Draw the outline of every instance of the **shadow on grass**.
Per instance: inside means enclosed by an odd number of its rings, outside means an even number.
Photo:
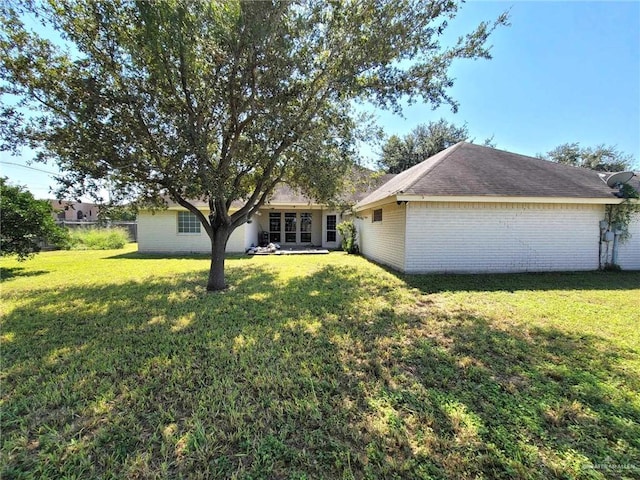
[[[350,267],[326,266],[283,283],[267,267],[231,265],[228,276],[232,289],[211,296],[202,287],[205,273],[90,288],[42,291],[3,318],[3,478],[33,476],[247,478],[597,478],[602,472],[588,468],[588,464],[640,465],[639,373],[623,366],[638,357],[594,335],[569,334],[546,328],[518,329],[466,311],[448,314],[423,303],[406,310],[400,294],[366,272]]]
[[[29,271],[25,271],[24,267],[0,267],[0,282],[4,282],[18,277],[28,277],[37,276],[48,273],[50,272],[45,270]]]

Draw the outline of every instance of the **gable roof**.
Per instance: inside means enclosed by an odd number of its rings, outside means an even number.
[[[449,196],[453,197],[468,196],[503,197],[580,198],[615,200],[614,192],[599,176],[597,171],[554,163],[549,161],[464,142],[460,142],[397,175],[391,180],[364,198],[356,205],[356,209],[399,195],[408,196]]]

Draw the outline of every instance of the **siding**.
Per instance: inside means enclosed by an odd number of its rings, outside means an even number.
[[[363,255],[379,263],[390,266],[403,272],[405,265],[405,205],[398,206],[395,202],[382,207],[382,222],[372,222],[373,214],[373,209],[365,210],[359,214],[358,228],[360,249]]]
[[[410,202],[407,207],[407,238],[406,271],[412,273],[443,272],[475,273],[494,272],[554,271],[594,270],[598,268],[599,222],[604,216],[604,207],[600,205],[481,203],[442,203]]]
[[[166,210],[153,213],[146,211],[140,212],[138,216],[138,251],[149,253],[211,253],[210,239],[202,227],[200,234],[177,234],[177,211],[171,210]],[[242,225],[233,232],[227,244],[226,252],[245,252],[245,225]]]
[[[632,236],[627,242],[619,245],[618,250],[618,263],[623,270],[640,270],[640,215],[637,215],[630,225],[629,229]]]
[[[315,246],[319,246],[322,245],[323,235],[323,228],[322,224],[323,220],[322,211],[318,210],[314,210],[309,213],[312,213],[312,239],[311,243]]]

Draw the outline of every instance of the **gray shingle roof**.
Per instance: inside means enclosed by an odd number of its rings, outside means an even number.
[[[356,208],[398,195],[439,196],[480,196],[594,198],[614,198],[614,190],[608,187],[595,171],[555,163],[548,161],[464,142],[460,142],[401,173],[360,201]]]
[[[361,167],[354,167],[348,175],[350,179],[350,190],[343,192],[341,200],[349,204],[353,204],[360,200],[378,187],[394,177],[396,175],[390,174],[380,174],[368,169]],[[298,205],[302,204],[309,205],[318,205],[318,203],[302,193],[302,192],[284,183],[280,183],[275,187],[265,206],[272,205]],[[200,199],[196,200],[191,199],[190,202],[197,207],[205,209],[208,208],[208,203]],[[164,199],[169,207],[175,207],[180,206],[167,196]],[[237,200],[232,203],[232,207],[239,208],[245,205],[243,201]]]

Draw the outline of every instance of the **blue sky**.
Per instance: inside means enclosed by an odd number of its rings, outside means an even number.
[[[384,111],[376,111],[380,124],[388,134],[405,134],[419,124],[443,117],[457,124],[467,123],[471,137],[480,142],[493,135],[498,148],[532,156],[546,152],[563,143],[578,142],[583,146],[593,146],[603,143],[616,146],[621,150],[634,156],[637,167],[640,156],[640,2],[471,2],[463,6],[453,26],[462,32],[471,30],[479,21],[494,18],[502,11],[509,9],[511,26],[497,30],[491,38],[493,60],[461,60],[454,64],[451,71],[456,80],[451,92],[461,106],[455,115],[447,107],[433,111],[426,105],[415,105],[404,110],[404,119]]]
[[[457,79],[450,93],[461,104],[458,113],[454,114],[447,107],[434,111],[427,105],[415,105],[405,108],[403,118],[384,111],[375,111],[379,123],[387,134],[405,135],[419,124],[443,117],[457,124],[467,123],[471,137],[480,142],[493,135],[497,148],[532,156],[546,152],[563,143],[578,142],[583,146],[612,145],[635,157],[636,167],[640,169],[640,2],[580,2],[576,1],[556,2],[495,2],[471,1],[462,7],[457,18],[451,24],[452,33],[463,33],[471,30],[482,20],[491,20],[507,9],[511,10],[510,27],[498,29],[491,38],[493,60],[461,60],[454,63],[451,73]],[[25,185],[39,198],[51,197],[48,191],[54,184],[49,174],[1,163],[0,173],[14,183]],[[26,151],[20,159],[3,154],[2,161],[25,164],[31,155]],[[374,163],[376,149],[363,149],[363,155]],[[34,168],[52,171],[56,168],[35,163]]]

